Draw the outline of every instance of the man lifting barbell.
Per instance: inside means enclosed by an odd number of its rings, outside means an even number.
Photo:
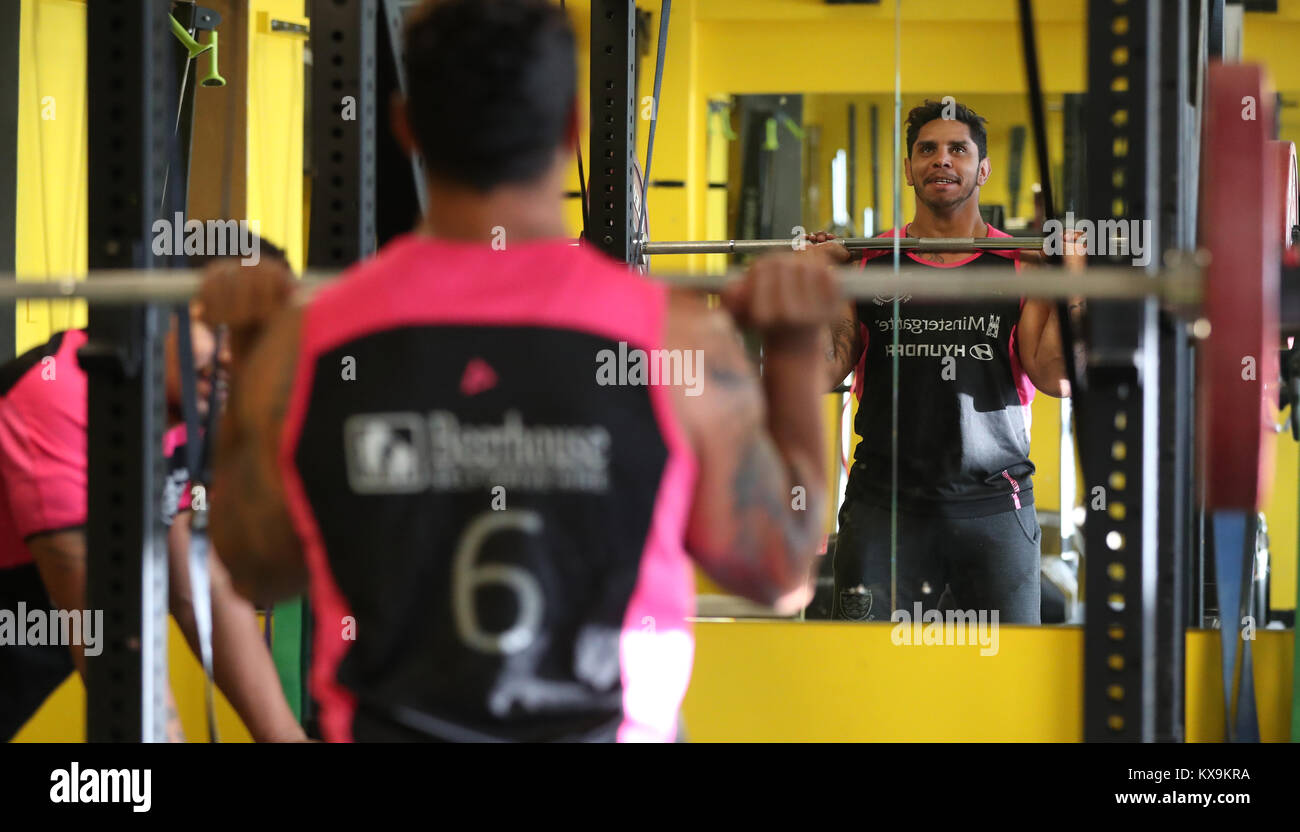
[[[834,556],[834,617],[849,620],[889,620],[894,609],[965,609],[997,613],[1004,624],[1040,622],[1040,530],[1034,509],[1029,452],[1030,403],[1036,389],[1056,397],[1070,395],[1055,305],[1047,301],[1013,298],[922,303],[903,293],[844,304],[841,321],[831,328],[827,354],[829,387],[837,387],[852,370],[859,404],[854,426],[859,438],[841,512]],[[1010,237],[981,219],[978,191],[991,173],[984,119],[960,103],[927,101],[907,114],[904,173],[916,196],[916,218],[903,229],[904,237]],[[1039,254],[1012,249],[967,252],[903,251],[902,256],[923,266],[951,269],[969,265],[1015,273]],[[862,252],[861,267],[873,270],[893,265],[887,248]],[[824,233],[810,238],[846,263],[850,252]],[[895,411],[895,361],[899,369]],[[897,525],[892,524],[896,495]]]
[[[672,740],[690,672],[694,586],[687,553],[728,590],[792,613],[806,603],[825,499],[825,448],[820,416],[820,329],[834,319],[840,291],[827,257],[788,254],[762,260],[723,299],[736,320],[766,334],[766,368],[760,384],[729,318],[692,294],[672,292],[565,240],[562,199],[566,169],[578,137],[573,33],[562,11],[544,0],[447,0],[418,9],[406,30],[408,99],[394,109],[394,129],[404,146],[424,157],[430,206],[420,226],[302,305],[282,310],[278,295],[244,269],[214,270],[201,291],[206,317],[250,334],[270,320],[253,350],[234,355],[231,404],[214,467],[211,532],[238,585],[259,599],[310,590],[316,619],[312,678],[328,740]],[[702,388],[639,376],[635,366],[689,356],[702,359]],[[612,356],[632,363],[602,376]]]

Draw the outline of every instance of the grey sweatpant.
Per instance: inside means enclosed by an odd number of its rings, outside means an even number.
[[[1040,624],[1040,556],[1041,532],[1032,503],[1019,509],[977,518],[952,518],[899,511],[897,527],[897,607],[911,613],[918,601],[924,610],[998,610],[1000,623]],[[877,507],[850,496],[841,508],[834,560],[835,588],[834,619],[889,622],[891,613],[891,527],[889,507]]]

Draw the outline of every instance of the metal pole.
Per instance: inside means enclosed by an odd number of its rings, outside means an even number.
[[[636,235],[633,205],[633,166],[636,162],[635,143],[636,84],[635,57],[636,6],[633,0],[594,0],[590,5],[589,122],[592,126],[590,138],[590,225],[588,229],[590,242],[611,258],[624,262],[638,262],[632,245]]]
[[[77,355],[87,378],[87,510],[85,529],[87,551],[86,608],[103,612],[102,651],[86,661],[86,734],[88,742],[154,742],[166,738],[168,559],[157,497],[162,476],[162,340],[166,320],[157,304],[130,308],[94,308],[89,313],[86,342]],[[121,33],[87,40],[88,200],[88,258],[94,284],[102,270],[147,266],[157,261],[148,246],[161,198],[174,122],[176,84],[172,59],[175,46],[166,10],[151,3],[119,1],[87,4],[86,31]]]
[[[964,270],[960,280],[922,266],[895,273],[869,275],[856,268],[837,268],[845,298],[866,300],[897,294],[901,285],[913,297],[931,299],[966,299],[1001,296],[1061,299],[1078,296],[1082,292],[1094,300],[1142,300],[1152,296],[1177,308],[1194,308],[1200,301],[1202,290],[1201,269],[1189,265],[1167,269],[1150,278],[1128,267],[1091,267],[1084,282],[1075,276],[1048,269],[1033,275],[1009,274],[1003,269],[975,267]],[[196,295],[202,278],[198,272],[186,270],[99,270],[93,280],[61,279],[48,282],[8,282],[12,275],[0,274],[0,300],[24,298],[80,299],[94,305],[180,304]],[[675,288],[718,293],[746,272],[740,267],[719,275],[687,275],[653,274],[649,278]],[[299,283],[304,290],[313,290],[335,278],[335,274],[310,271]]]
[[[891,238],[887,237],[845,238],[838,241],[851,251],[872,250],[893,250],[896,244],[903,251],[960,252],[990,250],[1043,250],[1045,238],[1031,236],[1026,237],[986,238]],[[704,254],[752,254],[783,250],[796,250],[804,245],[802,238],[704,241],[664,241],[644,243],[640,252],[645,255]]]

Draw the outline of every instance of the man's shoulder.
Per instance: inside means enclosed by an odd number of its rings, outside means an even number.
[[[0,397],[12,403],[36,399],[47,405],[60,402],[83,405],[86,393],[86,377],[77,360],[76,352],[86,340],[85,330],[67,330],[54,333],[46,342],[33,347],[0,367]]]

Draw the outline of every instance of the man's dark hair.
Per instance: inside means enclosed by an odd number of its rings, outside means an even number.
[[[575,38],[565,13],[549,0],[428,0],[408,21],[405,37],[405,65],[408,83],[407,109],[410,126],[431,176],[485,191],[502,184],[533,181],[554,163],[554,154],[566,137],[576,93]]]
[[[920,131],[924,125],[934,120],[943,119],[948,106],[942,102],[926,99],[922,104],[914,108],[908,113],[906,124],[907,155],[910,159]],[[979,162],[987,157],[987,145],[986,120],[961,103],[952,102],[952,120],[962,122],[968,126],[971,138],[977,148]]]
[[[288,266],[289,262],[286,252],[276,244],[266,238],[249,231],[246,237],[240,238],[250,242],[254,251],[258,253],[260,261],[271,259],[278,261]],[[237,250],[224,255],[212,253],[193,255],[188,255],[187,260],[189,267],[195,269],[200,269],[204,268],[213,261],[228,258],[243,258],[242,252]]]

